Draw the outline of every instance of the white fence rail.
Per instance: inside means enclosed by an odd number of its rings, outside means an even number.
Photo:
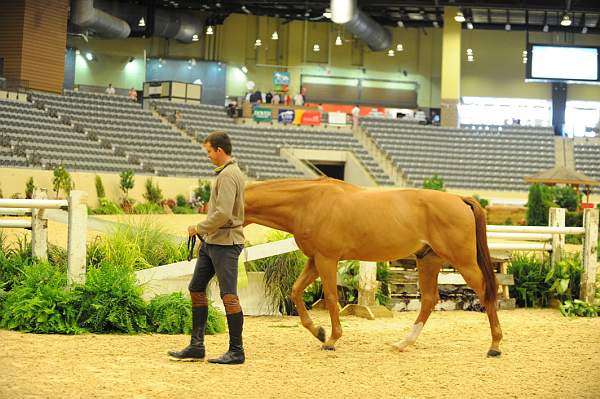
[[[48,222],[44,209],[59,209],[68,210],[69,214],[68,223],[68,268],[67,275],[69,284],[76,282],[85,283],[86,258],[87,219],[86,192],[72,190],[67,200],[47,200],[47,189],[35,189],[33,199],[0,199],[0,215],[21,216],[31,215],[31,219],[0,219],[0,228],[23,228],[32,230],[32,256],[41,260],[47,260],[48,232]]]

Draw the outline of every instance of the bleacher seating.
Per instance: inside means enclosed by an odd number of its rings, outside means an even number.
[[[30,165],[51,168],[62,162],[70,170],[88,170],[114,172],[127,169],[140,170],[139,165],[129,163],[125,157],[116,155],[109,149],[103,148],[98,141],[90,140],[84,133],[78,132],[71,127],[64,124],[58,119],[50,116],[43,110],[35,107],[29,103],[14,101],[0,101],[0,123],[2,134],[8,137],[8,141],[13,150],[17,149],[23,153],[20,157],[12,155],[10,166],[26,166]],[[5,149],[2,158],[9,162]]]
[[[249,175],[258,179],[266,179],[301,176],[301,172],[279,155],[279,148],[286,147],[301,149],[343,150],[353,152],[358,159],[379,185],[393,185],[392,181],[380,166],[350,133],[346,131],[331,131],[323,128],[270,125],[271,124],[250,125],[236,124],[231,118],[227,117],[222,107],[174,103],[163,101],[157,101],[153,104],[159,111],[168,114],[180,111],[183,124],[196,135],[200,143],[208,133],[214,130],[221,130],[227,132],[236,143],[235,154],[242,166]]]
[[[378,147],[403,171],[414,185],[420,187],[424,179],[437,175],[443,178],[447,187],[456,188],[521,191],[528,189],[523,177],[534,174],[554,165],[554,137],[551,129],[489,129],[491,130],[469,128],[455,129],[410,124],[400,120],[377,118],[363,118],[360,123]]]
[[[582,172],[591,178],[600,181],[600,139],[591,140],[586,138],[585,142],[576,141],[574,145],[574,155],[576,170]],[[600,187],[595,186],[592,191],[600,194]]]
[[[142,165],[144,171],[160,175],[201,177],[212,175],[212,168],[200,146],[182,135],[148,111],[141,108],[140,104],[133,102],[122,96],[70,91],[66,91],[64,96],[37,93],[33,95],[34,101],[42,102],[46,109],[57,112],[61,117],[66,118],[72,123],[80,125],[94,136],[101,140],[103,144],[116,150],[116,152],[125,154]]]

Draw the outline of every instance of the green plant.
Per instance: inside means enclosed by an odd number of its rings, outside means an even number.
[[[148,202],[144,203],[136,204],[133,208],[133,212],[136,214],[163,214],[165,213],[163,208],[159,205],[151,202]]]
[[[179,207],[184,207],[188,206],[187,200],[186,200],[184,195],[180,194],[179,193],[176,197],[176,206]]]
[[[541,261],[534,256],[535,255],[515,253],[511,259],[508,266],[508,273],[513,274],[514,280],[514,285],[509,288],[512,297],[516,298],[517,305],[521,307],[542,307],[547,305],[550,295],[548,290],[550,286],[546,280],[549,269],[547,260]]]
[[[106,196],[105,191],[102,180],[100,176],[96,175],[95,178],[95,186],[96,192],[98,199],[105,198]]]
[[[553,193],[551,188],[538,184],[532,184],[529,189],[526,218],[529,226],[548,226],[548,211],[550,207],[554,205],[553,200]]]
[[[123,214],[123,210],[115,203],[104,197],[99,197],[98,200],[100,205],[95,208],[89,210],[91,214],[103,215],[118,214]]]
[[[22,281],[7,294],[3,305],[0,326],[6,328],[39,333],[76,333],[84,331],[77,324],[78,308],[70,291],[65,290],[66,278],[66,273],[46,263],[38,263],[24,268]]]
[[[319,299],[323,298],[323,291],[321,282],[319,277],[314,282],[309,285],[304,291],[303,296],[303,300],[305,305],[307,309],[311,309],[313,304]]]
[[[424,179],[423,183],[423,187],[424,189],[428,189],[440,191],[445,191],[444,184],[444,179],[436,174],[427,179]]]
[[[154,331],[159,333],[174,334],[189,334],[191,331],[191,302],[189,298],[180,293],[172,293],[158,296],[152,299],[148,305],[148,317]],[[221,313],[213,307],[212,302],[209,302],[209,315],[206,328],[206,334],[213,334],[220,333],[225,331],[225,319],[222,313]]]
[[[198,187],[194,190],[194,194],[197,201],[201,202],[203,204],[207,204],[210,198],[211,192],[211,186],[209,181],[201,179],[199,179],[198,182]]]
[[[358,298],[360,261],[351,260],[353,261],[340,261],[338,276],[342,277],[338,284],[342,286],[340,302],[345,305],[358,302]],[[387,305],[391,299],[391,294],[389,290],[389,267],[387,262],[377,262],[376,278],[379,283],[379,286],[376,292],[376,300],[379,305]]]
[[[554,202],[561,208],[565,208],[569,211],[575,212],[578,208],[581,203],[582,194],[578,194],[574,188],[570,186],[565,186],[563,187],[555,187],[553,191],[554,197]]]
[[[33,194],[35,187],[33,177],[28,177],[30,178],[26,181],[25,194],[26,199],[30,199],[33,198]]]
[[[475,194],[474,193],[473,198],[478,201],[482,208],[486,208],[489,204],[489,200],[488,200],[484,198],[479,197],[479,195]]]
[[[20,282],[23,277],[23,272],[24,268],[33,264],[31,248],[31,243],[26,236],[19,237],[17,241],[11,246],[6,245],[6,236],[0,231],[0,288],[9,291]]]
[[[119,266],[108,263],[103,263],[97,268],[93,268],[88,271],[85,285],[76,286],[73,290],[73,294],[79,306],[79,324],[94,332],[121,332],[132,333],[145,331],[147,328],[146,305],[141,296],[143,290],[136,283],[136,279],[131,268]]]
[[[247,264],[247,271],[264,271],[265,295],[270,298],[274,308],[283,314],[292,315],[295,310],[291,298],[291,291],[293,284],[305,266],[307,259],[305,255],[299,251],[292,252],[260,259]],[[268,237],[268,241],[277,241],[292,237],[289,233],[273,232]]]
[[[125,170],[119,174],[120,178],[120,188],[124,194],[125,199],[127,199],[129,190],[133,189],[135,181],[134,178],[134,174],[133,170]]]
[[[550,285],[548,291],[562,302],[573,299],[573,295],[579,296],[581,274],[583,269],[579,255],[572,256],[563,258],[556,262],[554,266],[551,266],[544,281]]]
[[[566,300],[559,308],[561,313],[565,316],[595,317],[597,317],[600,313],[600,306],[582,301],[578,299],[572,300]]]
[[[583,226],[583,212],[573,211],[567,211],[565,217],[565,225],[569,227],[579,227]]]
[[[62,163],[55,167],[53,174],[53,178],[52,182],[53,186],[53,189],[56,193],[56,198],[59,198],[59,193],[61,189],[68,195],[75,186],[68,171],[66,169]]]
[[[174,214],[193,214],[195,213],[194,209],[191,208],[187,206],[183,207],[177,206],[172,209],[172,210]]]
[[[146,192],[142,195],[149,203],[161,206],[160,205],[163,198],[162,191],[159,186],[157,182],[155,185],[152,178],[147,178],[145,184],[145,188]]]
[[[513,222],[511,218],[509,217],[510,218],[506,218],[503,223],[505,225],[513,225]]]

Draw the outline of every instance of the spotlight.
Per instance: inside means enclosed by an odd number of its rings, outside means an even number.
[[[259,47],[263,44],[262,43],[261,39],[256,39],[255,44],[254,43],[255,47]]]
[[[401,28],[404,28],[405,26],[403,21],[402,20],[398,20],[397,22],[397,26]]]
[[[242,66],[241,69],[244,74],[245,74],[249,71],[248,70],[246,66]]]
[[[93,54],[89,52],[87,52],[85,56],[85,57],[88,61],[92,61],[94,58]]]
[[[505,30],[508,31],[512,30],[511,29],[511,24],[509,23],[508,22],[505,26]]]
[[[474,56],[472,55],[468,55],[467,57],[467,61],[469,62],[473,62],[474,60]]]
[[[278,38],[278,32],[276,31],[274,31],[271,38],[273,39],[271,40],[278,40],[279,36]]]
[[[146,25],[145,20],[143,17],[139,19],[138,26],[140,27],[145,27]]]
[[[214,31],[213,32],[213,27],[210,25],[209,25],[206,30],[206,35],[213,35]]]
[[[434,28],[439,28],[439,24],[438,21],[433,21],[432,25],[433,25]]]
[[[77,56],[81,54],[81,52],[78,48],[77,50],[76,48],[75,53]]]
[[[399,52],[403,51],[404,49],[402,44],[398,44],[396,47],[396,51]]]
[[[466,51],[467,55],[471,55],[473,54],[473,50],[470,48],[469,47]]]
[[[584,26],[581,31],[582,34],[587,34],[588,30],[588,27],[586,26]]]
[[[562,27],[563,26],[567,27],[570,26],[572,24],[572,20],[570,18],[567,14],[565,14],[562,19],[560,23]]]
[[[465,20],[464,14],[460,11],[458,12],[457,13],[455,17],[454,16],[455,21],[460,23],[465,22],[466,18]]]
[[[343,44],[342,41],[341,36],[338,35],[336,38],[335,43],[336,46],[341,46]]]
[[[387,54],[390,57],[394,57],[395,55],[395,53],[393,49],[390,49]]]
[[[314,52],[318,52],[320,51],[320,47],[319,44],[314,44],[313,49]]]
[[[198,34],[193,34],[192,39],[193,43],[194,42],[200,41],[199,40]]]
[[[549,26],[550,25],[546,24],[544,25],[542,30],[547,33],[549,30]]]
[[[467,29],[472,30],[473,30],[474,27],[472,22],[467,22]]]

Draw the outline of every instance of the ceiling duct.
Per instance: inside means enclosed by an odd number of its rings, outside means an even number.
[[[106,38],[125,38],[129,36],[131,31],[130,26],[127,22],[104,11],[94,8],[93,0],[72,0],[71,16],[70,19],[73,24],[85,29],[91,30],[101,37]]]
[[[350,32],[355,36],[365,42],[372,51],[383,51],[390,47],[391,43],[391,33],[386,29],[356,7],[356,0],[331,0],[332,21],[336,23],[341,24]]]
[[[188,14],[183,11],[172,11],[157,9],[155,13],[155,18],[154,35],[157,36],[167,38],[172,38],[185,43],[191,43],[194,35],[202,36],[203,30],[203,23],[200,19]]]

